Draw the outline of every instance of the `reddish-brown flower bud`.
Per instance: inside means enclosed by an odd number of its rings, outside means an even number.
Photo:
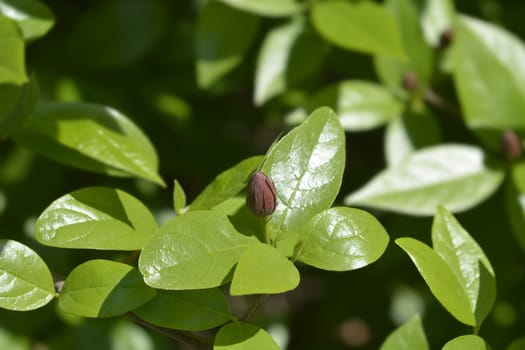
[[[503,153],[507,160],[513,161],[521,157],[522,151],[522,146],[521,141],[518,135],[514,131],[510,130],[507,130],[502,133],[501,138],[501,146]]]
[[[247,207],[257,216],[261,217],[265,217],[273,213],[275,209],[277,201],[277,197],[275,187],[271,179],[261,171],[254,172],[250,179],[247,187],[246,202]]]

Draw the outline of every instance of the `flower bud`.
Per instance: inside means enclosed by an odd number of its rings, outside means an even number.
[[[521,157],[522,151],[522,146],[521,141],[518,135],[514,131],[510,130],[507,130],[502,133],[501,138],[501,147],[504,155],[507,160],[513,161]]]
[[[247,187],[246,202],[247,207],[257,216],[261,217],[265,217],[273,213],[275,209],[277,201],[277,197],[275,187],[270,178],[261,171],[254,172],[250,179]]]

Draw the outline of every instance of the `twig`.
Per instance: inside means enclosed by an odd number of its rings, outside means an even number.
[[[256,312],[261,305],[263,304],[266,299],[268,295],[269,294],[262,294],[257,296],[257,297],[252,305],[247,311],[240,319],[242,321],[246,321],[250,319]]]
[[[461,113],[459,109],[448,101],[438,94],[433,90],[429,88],[424,91],[423,96],[424,100],[428,103],[436,108],[443,110],[456,117],[461,117]]]

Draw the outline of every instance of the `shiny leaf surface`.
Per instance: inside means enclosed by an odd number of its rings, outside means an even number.
[[[18,25],[22,31],[25,40],[32,40],[40,37],[46,34],[50,30],[54,23],[54,16],[50,9],[45,5],[39,1],[31,0],[0,0],[0,13],[7,17],[8,17],[17,22]]]
[[[136,198],[122,191],[104,187],[90,187],[75,191],[61,197],[48,206],[36,221],[35,228],[35,237],[40,243],[51,246],[66,248],[101,249],[106,250],[141,250],[158,227],[151,212]]]

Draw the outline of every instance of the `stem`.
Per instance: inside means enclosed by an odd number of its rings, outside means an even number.
[[[474,326],[473,329],[473,334],[475,335],[479,335],[479,328],[480,330],[479,326]]]
[[[250,319],[256,312],[261,305],[262,305],[266,298],[267,298],[268,294],[262,294],[257,296],[257,297],[252,305],[247,311],[240,319],[242,321],[246,321]]]
[[[429,88],[424,91],[423,96],[424,100],[431,105],[438,109],[440,109],[456,117],[461,117],[461,114],[458,108],[449,102],[433,90]]]
[[[187,332],[172,329],[163,327],[157,326],[146,321],[140,318],[131,312],[128,312],[122,315],[128,319],[133,321],[138,324],[153,330],[170,337],[178,341],[187,345],[193,349],[211,349],[213,341],[210,337],[201,336]]]

